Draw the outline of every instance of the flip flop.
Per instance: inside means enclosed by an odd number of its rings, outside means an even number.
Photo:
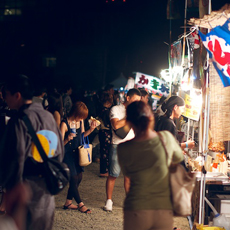
[[[78,206],[77,208],[73,208],[69,207],[73,204],[71,202],[69,205],[65,205],[64,204],[63,209],[67,210],[68,209],[74,210],[78,210]]]
[[[77,209],[82,213],[91,214],[89,212],[92,210],[88,209],[85,211],[81,211],[81,209],[86,205],[83,205]]]

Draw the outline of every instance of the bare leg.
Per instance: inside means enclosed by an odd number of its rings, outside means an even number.
[[[66,206],[66,209],[78,209],[78,206],[77,206],[73,204],[72,205],[72,200],[66,199],[66,201],[64,205],[65,208]]]
[[[5,194],[6,193],[2,192],[2,197],[0,205],[0,212],[1,214],[5,213]]]
[[[124,176],[124,186],[126,194],[129,192],[130,186],[130,179],[128,177]]]
[[[91,210],[86,207],[83,202],[82,202],[78,204],[78,209],[80,212],[88,214],[91,213]]]
[[[27,211],[26,206],[30,200],[31,194],[30,188],[24,184],[18,184],[11,190],[6,192],[5,202],[7,215],[11,216],[14,219],[15,223],[20,230],[25,229],[26,217],[26,213]]]
[[[106,191],[107,199],[112,199],[112,196],[115,183],[116,177],[113,177],[109,175],[107,178],[106,185]]]

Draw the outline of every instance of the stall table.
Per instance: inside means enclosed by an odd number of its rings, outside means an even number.
[[[228,198],[219,198],[222,197],[226,197],[222,195],[230,196],[230,182],[229,178],[225,175],[221,173],[213,173],[207,172],[206,176],[205,197],[211,202],[218,212],[220,212],[220,206],[221,200],[225,199],[229,199]],[[192,218],[194,223],[193,228],[193,230],[196,230],[195,224],[199,222],[199,209],[201,208],[199,203],[200,201],[200,197],[201,173],[200,172],[196,173],[196,178],[197,178],[192,198]],[[204,225],[208,225],[210,220],[212,220],[213,216],[212,210],[210,208],[205,201],[204,212]]]

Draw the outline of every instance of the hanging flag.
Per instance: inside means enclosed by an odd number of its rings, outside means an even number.
[[[218,26],[214,28],[211,32],[205,35],[203,34],[199,31],[199,34],[202,40],[205,47],[208,51],[209,55],[213,62],[213,64],[219,75],[221,79],[224,86],[224,87],[229,86],[230,86],[230,19],[228,19],[223,26]]]

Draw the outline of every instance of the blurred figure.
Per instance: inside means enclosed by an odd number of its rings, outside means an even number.
[[[135,79],[133,77],[129,76],[127,81],[127,85],[125,86],[125,90],[129,91],[127,90],[131,89],[135,87]]]
[[[26,207],[30,200],[31,194],[31,192],[29,188],[26,184],[18,183],[12,190],[8,191],[5,198],[6,208],[6,215],[1,217],[0,218],[0,229],[3,230],[25,230],[26,228],[26,214],[27,210]]]
[[[127,121],[131,126],[134,131],[135,135],[133,139],[120,144],[119,144],[117,149],[119,164],[124,175],[130,179],[130,189],[126,196],[124,203],[124,230],[144,230],[155,229],[168,230],[173,229],[173,217],[172,206],[170,198],[169,173],[168,166],[172,162],[166,162],[166,154],[164,148],[158,135],[153,129],[154,123],[154,118],[150,106],[142,101],[136,101],[127,106]],[[183,156],[182,151],[172,134],[167,131],[160,132],[166,143],[166,147],[168,150],[169,159],[173,161],[172,164],[177,164],[183,160]]]
[[[62,96],[58,92],[48,93],[48,108],[47,110],[52,113],[56,122],[58,126],[59,127],[60,127],[61,121],[63,117],[63,109]]]
[[[148,104],[149,98],[149,94],[146,90],[142,88],[143,89],[139,89],[141,93],[141,101],[143,101]]]
[[[32,103],[33,92],[30,80],[25,75],[12,75],[7,78],[8,80],[4,87],[4,98],[10,109],[14,109],[18,111],[9,121],[0,146],[0,184],[3,185],[6,190],[6,194],[12,190],[18,183],[25,181],[32,192],[31,200],[27,206],[26,227],[27,230],[51,230],[53,225],[55,204],[54,198],[47,189],[43,167],[39,162],[41,162],[41,158],[36,149],[32,147],[31,137],[28,133],[27,128],[22,118],[26,114],[39,137],[42,145],[48,156],[55,157],[57,160],[62,161],[64,154],[64,147],[60,132],[52,115],[42,107],[42,104],[38,103]],[[54,142],[57,145],[50,145]],[[48,155],[50,149],[51,154]]]
[[[110,111],[110,119],[112,130],[112,143],[109,152],[109,176],[107,177],[106,186],[106,191],[107,199],[104,208],[105,211],[112,211],[113,204],[112,197],[114,187],[116,179],[119,176],[120,172],[120,167],[118,163],[117,156],[117,145],[121,143],[131,139],[134,137],[134,133],[132,129],[129,128],[131,127],[127,127],[128,131],[126,132],[127,134],[123,139],[116,134],[114,130],[122,129],[126,128],[126,109],[129,104],[135,101],[139,101],[141,98],[141,94],[139,90],[135,88],[131,89],[127,92],[126,100],[124,104],[117,105],[112,107]],[[126,193],[128,193],[129,189],[129,179],[125,177],[124,180],[124,185]]]
[[[67,117],[72,107],[72,100],[70,96],[72,93],[72,88],[71,86],[67,84],[65,87],[63,97],[62,95],[63,107],[64,113],[64,117]]]
[[[109,115],[111,107],[113,104],[113,99],[112,95],[106,92],[103,92],[100,99],[102,105],[99,111],[98,116],[101,123],[101,127],[99,131],[100,151],[100,176],[108,176],[108,160],[110,145],[111,145],[112,135],[111,125]]]
[[[115,90],[113,96],[113,105],[120,105],[121,103],[120,94],[118,90]]]
[[[108,92],[109,94],[114,95],[114,88],[113,90],[114,86],[115,85],[109,84],[105,86],[104,91]]]
[[[48,102],[46,98],[47,89],[43,86],[40,86],[40,84],[38,84],[35,86],[34,95],[32,99],[32,102],[35,103],[41,103],[45,109],[48,107]]]

